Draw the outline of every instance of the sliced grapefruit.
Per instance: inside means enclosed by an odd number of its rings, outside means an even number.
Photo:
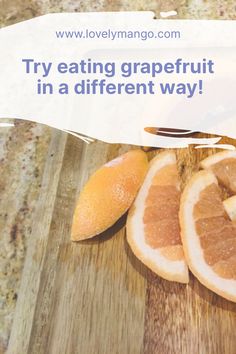
[[[90,178],[82,190],[77,203],[74,215],[72,227],[71,238],[73,241],[77,241],[90,238],[101,233],[114,224],[128,209],[131,205],[144,179],[148,167],[148,163],[146,155],[142,150],[132,150],[107,163],[95,172]]]
[[[202,161],[200,165],[202,168],[211,170],[216,176],[220,183],[221,184],[230,190],[231,192],[236,193],[236,151],[224,151],[217,153],[208,157]]]
[[[174,152],[167,151],[158,154],[150,163],[148,172],[141,188],[128,214],[127,225],[127,239],[130,246],[136,256],[147,266],[158,275],[168,280],[186,283],[188,282],[188,271],[183,252],[181,241],[178,215],[179,209],[180,187],[179,178],[177,170],[176,159]]]
[[[202,284],[216,293],[229,300],[236,302],[236,227],[225,211],[218,182],[214,174],[210,171],[203,170],[194,175],[185,188],[181,198],[180,209],[180,217],[181,233],[185,256],[190,269]]]

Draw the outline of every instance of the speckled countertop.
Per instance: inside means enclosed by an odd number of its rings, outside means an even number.
[[[33,216],[41,186],[41,180],[51,135],[51,129],[41,125],[23,121],[13,121],[1,120],[1,122],[10,122],[15,124],[8,127],[0,127],[0,354],[5,352],[11,328],[24,259],[25,252],[27,247],[27,240],[30,236]],[[178,14],[175,18],[207,19],[236,19],[236,1],[219,0],[215,1],[197,0],[172,0],[101,0],[97,1],[89,0],[72,0],[68,1],[50,0],[31,1],[19,0],[12,1],[0,0],[0,27],[5,26],[37,16],[51,12],[107,11],[117,11],[124,10],[128,11],[151,10],[155,12],[158,19],[160,11],[176,10]]]

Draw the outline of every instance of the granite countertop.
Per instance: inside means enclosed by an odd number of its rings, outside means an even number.
[[[29,122],[16,120],[4,120],[0,122],[10,122],[12,126],[0,127],[0,228],[1,232],[0,239],[0,354],[5,352],[10,333],[25,254],[27,247],[27,240],[31,234],[32,221],[41,185],[41,181],[52,130],[45,126]],[[208,19],[236,19],[236,8],[235,1],[217,0],[219,1],[193,0],[164,1],[158,0],[120,0],[78,1],[74,0],[68,1],[49,0],[31,1],[17,0],[13,2],[6,0],[0,0],[0,27],[5,26],[37,16],[51,12],[107,11],[120,11],[151,10],[155,12],[158,19],[160,11],[176,10],[178,14],[175,18]]]

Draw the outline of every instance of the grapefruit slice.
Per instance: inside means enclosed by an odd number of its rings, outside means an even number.
[[[130,246],[136,256],[147,266],[158,275],[168,280],[184,283],[188,283],[188,271],[183,252],[180,235],[180,231],[178,215],[179,209],[180,187],[179,179],[177,170],[176,159],[174,152],[167,151],[158,154],[150,163],[148,172],[141,188],[128,214],[127,225],[127,239]]]
[[[217,153],[208,157],[202,161],[201,162],[200,166],[204,169],[208,169],[212,171],[216,176],[219,181],[224,187],[228,188],[231,192],[236,193],[236,151],[224,151]]]
[[[90,178],[82,190],[77,203],[74,215],[72,227],[71,238],[73,241],[77,241],[90,238],[101,233],[111,226],[129,209],[144,179],[148,166],[147,155],[141,150],[132,150],[107,163],[95,172]]]
[[[186,259],[190,269],[202,284],[216,293],[229,300],[236,302],[236,227],[225,211],[218,182],[214,174],[210,171],[203,170],[195,174],[186,186],[181,198],[180,209],[180,220],[182,240]]]

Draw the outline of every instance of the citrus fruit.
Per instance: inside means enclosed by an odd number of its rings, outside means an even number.
[[[82,190],[77,203],[74,215],[72,227],[71,238],[73,241],[77,241],[89,238],[99,234],[114,224],[128,209],[132,203],[144,179],[148,167],[148,163],[146,155],[142,150],[132,150],[107,163],[95,172],[90,178]]]
[[[176,162],[175,152],[167,151],[158,154],[155,158],[151,160],[148,171],[143,184],[128,214],[127,225],[127,239],[130,246],[136,256],[147,266],[158,275],[168,280],[186,283],[188,282],[188,271],[186,263],[184,259],[183,250],[181,242],[178,214],[179,210],[180,186]]]
[[[217,179],[211,171],[203,170],[196,173],[187,184],[181,197],[180,210],[180,217],[181,233],[185,256],[190,269],[202,284],[216,293],[229,300],[236,301],[236,229],[225,210],[221,194],[221,189],[219,188]]]
[[[221,184],[230,190],[231,192],[236,193],[236,151],[224,151],[217,153],[208,157],[202,161],[201,160],[201,164],[200,164],[202,168],[211,170],[216,176],[220,183]]]

